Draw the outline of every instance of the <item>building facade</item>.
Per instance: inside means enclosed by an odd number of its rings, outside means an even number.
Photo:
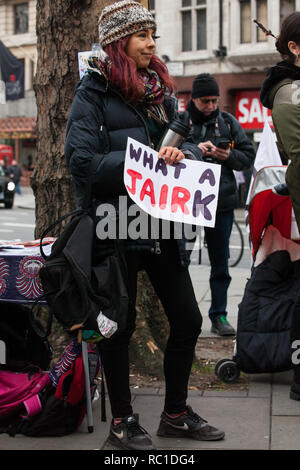
[[[189,97],[193,79],[197,74],[205,72],[213,74],[219,82],[221,96],[220,107],[236,116],[251,139],[258,144],[266,118],[272,124],[270,113],[260,105],[259,92],[268,68],[281,60],[275,46],[275,39],[271,36],[266,36],[252,20],[256,19],[275,35],[279,35],[281,20],[290,13],[300,9],[300,0],[149,0],[149,6],[156,18],[158,26],[158,51],[176,80],[180,106],[183,110]]]
[[[13,55],[24,63],[24,98],[13,101],[1,101],[0,108],[0,144],[7,144],[12,146],[14,151],[14,158],[25,168],[34,163],[36,152],[36,117],[37,113],[35,95],[33,88],[33,81],[36,68],[37,59],[36,16],[36,0],[0,0],[0,39],[6,48],[10,50]]]
[[[180,109],[184,110],[189,97],[193,79],[198,73],[207,72],[214,74],[218,81],[221,92],[220,107],[236,116],[251,139],[258,144],[265,120],[268,119],[272,127],[270,113],[259,103],[259,91],[267,69],[279,61],[280,57],[275,48],[275,39],[259,30],[252,20],[254,17],[277,36],[283,18],[293,11],[300,10],[300,0],[141,0],[155,14],[160,38],[157,42],[159,55],[165,62],[176,81],[178,93]],[[25,97],[17,101],[8,101],[4,104],[0,104],[0,142],[14,146],[14,155],[21,164],[27,165],[31,158],[34,164],[36,148],[36,108],[33,81],[37,60],[36,39],[36,0],[0,0],[0,40],[16,57],[24,62],[25,72]]]

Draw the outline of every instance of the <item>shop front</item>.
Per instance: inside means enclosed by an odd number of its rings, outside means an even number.
[[[235,116],[248,136],[257,149],[265,123],[268,122],[272,130],[274,128],[271,115],[271,110],[268,109],[262,106],[259,98],[260,90],[244,90],[240,91],[237,91],[235,105]]]
[[[22,168],[22,174],[21,185],[29,185],[29,179],[34,165],[36,154],[36,141],[37,137],[36,118],[32,117],[11,117],[9,118],[4,118],[0,119],[0,144],[4,147],[10,148],[10,156],[8,164],[11,164],[12,159],[16,160],[17,164]],[[7,151],[4,156],[8,155]]]

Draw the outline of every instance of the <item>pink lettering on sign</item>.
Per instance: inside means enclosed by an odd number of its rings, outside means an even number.
[[[184,214],[189,214],[189,212],[188,208],[186,204],[190,199],[191,195],[187,188],[179,187],[174,187],[173,190],[172,195],[171,210],[173,213],[176,212],[179,206],[181,210]]]
[[[132,187],[126,186],[129,192],[134,195],[136,192],[136,183],[137,179],[142,179],[142,174],[134,170],[130,169],[126,171],[131,178],[132,183]]]

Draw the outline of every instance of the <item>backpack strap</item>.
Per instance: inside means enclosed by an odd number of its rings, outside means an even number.
[[[90,164],[88,176],[83,204],[83,207],[72,211],[62,216],[58,219],[52,224],[45,229],[41,236],[40,241],[40,251],[42,256],[45,260],[49,257],[43,252],[43,240],[50,231],[51,231],[59,224],[67,218],[77,215],[82,215],[89,212],[88,211],[91,204],[92,180],[93,175],[98,165],[101,155],[95,154],[92,159]]]
[[[41,400],[40,399],[38,394],[36,394],[23,402],[23,406],[24,405],[27,412],[27,415],[22,415],[22,418],[27,418],[35,415],[41,412],[42,408]]]
[[[222,117],[225,123],[229,133],[229,137],[231,141],[233,141],[232,124],[231,117],[230,119],[229,114],[224,111],[221,112],[221,117]]]

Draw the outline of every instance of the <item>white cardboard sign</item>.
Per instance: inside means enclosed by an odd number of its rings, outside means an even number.
[[[132,200],[144,211],[154,217],[172,221],[210,227],[214,227],[218,198],[221,165],[185,159],[174,165],[165,164],[164,159],[158,159],[158,152],[149,147],[142,144],[128,137],[124,170],[124,182],[128,193]]]

